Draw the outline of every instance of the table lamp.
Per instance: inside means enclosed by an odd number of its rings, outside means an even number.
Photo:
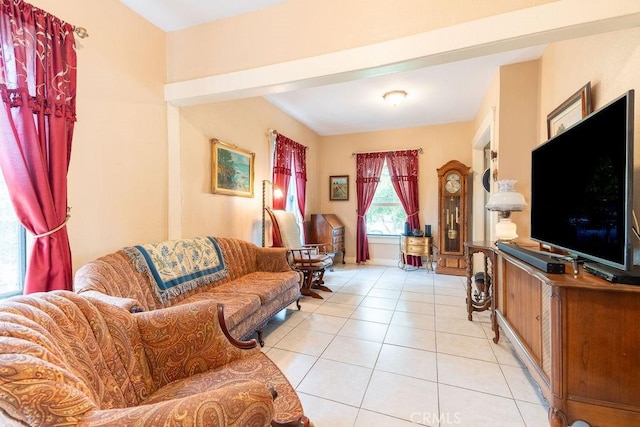
[[[516,239],[518,236],[516,232],[516,224],[511,221],[510,217],[511,211],[522,211],[527,205],[523,195],[515,190],[514,187],[516,180],[497,180],[498,188],[498,192],[492,193],[485,207],[489,210],[499,212],[500,219],[495,228],[495,236],[497,240],[508,241]]]

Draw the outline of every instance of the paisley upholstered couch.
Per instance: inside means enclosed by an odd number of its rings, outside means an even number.
[[[80,425],[103,426],[244,426],[309,425],[295,391],[278,368],[252,343],[241,343],[230,340],[220,319],[222,306],[203,302],[134,314],[116,306],[66,291],[55,291],[10,299],[0,304],[0,426],[39,426]]]
[[[203,252],[200,247],[202,239],[212,240],[217,246],[226,271],[224,275],[216,273],[208,278],[201,278],[199,283],[175,292],[160,294],[154,276],[144,269],[136,259],[138,252],[132,248],[125,248],[92,261],[81,267],[76,273],[74,280],[74,291],[83,295],[91,295],[132,311],[149,311],[204,300],[225,304],[225,321],[232,335],[238,339],[247,339],[257,332],[260,344],[264,345],[262,330],[269,320],[277,313],[300,298],[301,275],[290,267],[287,261],[285,248],[263,248],[246,241],[230,238],[212,238],[208,237],[151,243],[163,250],[189,245],[196,248],[195,253],[188,253],[188,257],[198,258]],[[183,273],[188,275],[201,271],[202,267],[187,263],[182,266]],[[201,263],[212,262],[206,259]],[[167,264],[173,261],[162,260]]]

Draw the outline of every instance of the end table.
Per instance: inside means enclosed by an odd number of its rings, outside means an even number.
[[[471,321],[473,312],[479,312],[490,310],[491,327],[494,332],[493,342],[497,343],[499,339],[499,330],[495,314],[496,300],[497,297],[493,291],[496,281],[495,275],[497,254],[495,246],[493,242],[465,242],[465,254],[467,258],[467,285],[466,289],[467,293],[466,297],[468,320]],[[477,253],[483,254],[484,262],[484,268],[483,272],[478,272],[483,279],[481,283],[474,275],[474,268],[473,255]],[[472,284],[476,282],[475,288]]]

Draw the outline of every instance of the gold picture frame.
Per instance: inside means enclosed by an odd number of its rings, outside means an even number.
[[[212,144],[212,170],[211,177],[212,193],[226,195],[246,197],[254,197],[254,167],[255,153],[240,148],[234,145],[226,143],[214,138],[211,140]]]
[[[592,112],[591,93],[591,84],[588,82],[547,116],[547,124],[548,138],[552,138],[574,124],[578,122]]]
[[[330,176],[330,186],[329,190],[330,198],[329,196],[330,201],[349,201],[349,175],[341,175],[339,176]]]

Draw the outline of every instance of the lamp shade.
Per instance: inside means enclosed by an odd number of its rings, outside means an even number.
[[[527,205],[523,195],[515,190],[514,187],[516,180],[499,180],[498,182],[499,191],[492,194],[491,195],[488,202],[485,207],[489,210],[494,211],[522,211]]]

